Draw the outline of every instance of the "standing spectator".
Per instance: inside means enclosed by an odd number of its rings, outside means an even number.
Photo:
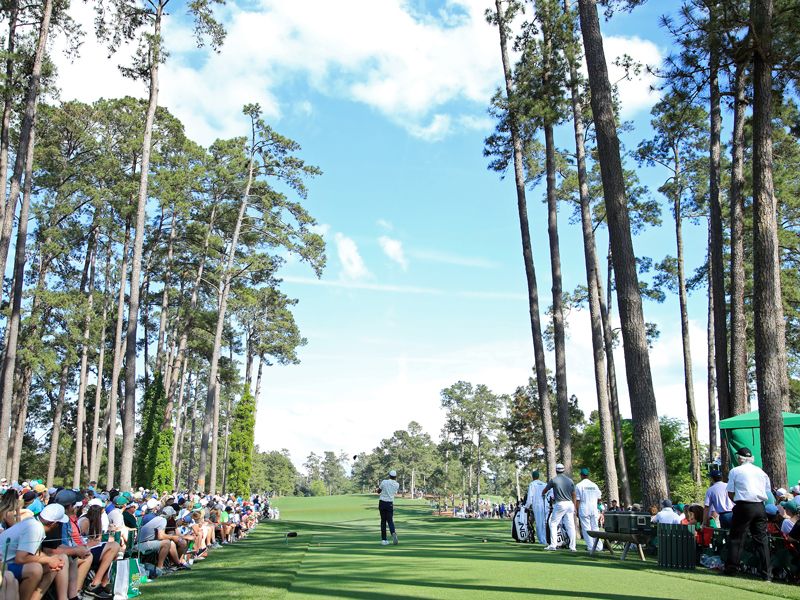
[[[704,504],[703,525],[709,526],[712,514],[716,513],[718,516],[720,527],[726,529],[731,528],[734,504],[728,494],[727,485],[723,480],[722,473],[717,470],[713,470],[708,474],[713,483],[708,489],[705,496]]]
[[[725,567],[725,574],[734,574],[739,568],[741,552],[746,532],[750,532],[755,552],[760,564],[761,575],[764,580],[771,581],[769,546],[767,531],[767,518],[764,503],[769,498],[770,480],[764,471],[755,465],[752,453],[748,448],[740,448],[736,454],[740,465],[730,470],[727,488],[729,496],[734,503],[733,514],[729,542],[728,560]]]
[[[589,469],[584,467],[580,469],[580,473],[581,481],[575,486],[576,508],[581,528],[583,538],[587,546],[587,550],[591,547],[592,539],[588,532],[598,530],[600,513],[598,507],[602,494],[598,486],[589,479]],[[602,540],[598,539],[596,549],[602,551]]]
[[[552,489],[554,501],[553,510],[549,520],[550,542],[545,550],[556,551],[558,525],[563,522],[569,541],[569,552],[576,552],[575,509],[576,494],[574,482],[564,474],[565,469],[564,465],[559,463],[556,467],[556,476],[547,483],[541,495],[543,499]]]

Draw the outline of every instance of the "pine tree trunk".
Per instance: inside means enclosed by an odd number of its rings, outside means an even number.
[[[561,453],[561,460],[567,473],[572,473],[572,446],[567,385],[566,366],[565,334],[562,280],[558,228],[558,212],[556,192],[556,174],[555,155],[556,151],[552,125],[545,125],[545,131],[547,186],[548,223],[552,281],[554,342],[555,349],[557,409],[559,428],[559,446]]]
[[[261,386],[263,366],[264,360],[263,356],[259,356],[259,362],[257,372],[256,384],[254,397],[257,408],[259,402]]]
[[[751,0],[751,37],[755,42],[753,66],[753,212],[754,268],[754,318],[756,377],[760,422],[761,456],[763,467],[774,487],[785,487],[788,482],[782,411],[787,410],[788,396],[785,331],[781,293],[779,246],[777,224],[777,207],[773,189],[772,110],[772,36],[773,0]]]
[[[8,197],[2,233],[0,235],[0,274],[5,272],[15,209],[19,196],[23,173],[32,171],[33,161],[34,131],[37,103],[41,82],[42,70],[54,0],[45,0],[42,11],[42,19],[39,29],[37,45],[25,102],[25,109],[20,129],[18,149]],[[29,204],[23,200],[20,212],[14,272],[20,292],[12,301],[12,313],[8,323],[9,333],[3,370],[3,382],[12,388],[19,330],[25,260],[25,246],[27,238],[29,211]],[[10,414],[11,404],[10,400],[13,390],[9,390],[7,400],[4,388],[0,418],[0,473],[6,473],[9,441]],[[0,276],[0,299],[4,288],[5,278]]]
[[[573,50],[571,45],[566,51],[570,72],[569,88],[570,87],[575,140],[585,264],[586,268],[592,341],[594,371],[600,424],[607,500],[618,499],[619,489],[615,455],[613,427],[608,394],[607,377],[598,281],[596,249],[592,220],[586,163],[584,128],[582,118],[582,103],[579,91],[577,67]],[[565,0],[564,5],[565,13],[570,14],[569,0]]]
[[[533,342],[538,398],[541,410],[546,463],[549,476],[554,476],[556,460],[555,441],[549,397],[549,392],[542,334],[537,283],[528,222],[522,142],[516,117],[510,103],[508,116],[513,148],[516,192],[524,263],[527,283],[530,318]],[[507,47],[507,25],[504,19],[504,13],[501,0],[495,0],[496,13],[500,38],[500,46],[507,99],[511,100],[514,95],[512,74]]]
[[[219,436],[220,397],[220,379],[217,377],[215,388],[215,395],[213,407],[211,450],[209,488],[212,493],[216,493],[217,489],[218,462]]]
[[[130,223],[127,222],[121,260],[118,297],[117,302],[117,313],[114,340],[114,347],[112,363],[111,383],[109,389],[108,411],[110,418],[108,432],[108,441],[107,475],[106,484],[110,490],[114,488],[115,473],[116,433],[117,425],[119,377],[122,366],[122,358],[126,351],[126,346],[122,336],[124,320],[125,296],[125,291],[127,279],[127,272],[128,254],[130,242]]]
[[[744,189],[745,185],[744,166],[744,129],[747,103],[746,96],[746,64],[740,63],[736,66],[734,89],[735,94],[730,196],[731,214],[731,234],[730,329],[730,398],[731,416],[742,414],[748,411],[747,370],[747,345],[746,318],[744,305],[745,283],[744,250]]]
[[[682,217],[681,194],[679,191],[673,200],[677,253],[678,284],[684,370],[684,383],[687,411],[687,417],[690,452],[690,466],[692,479],[697,486],[701,486],[700,457],[696,408],[695,404],[688,311],[688,303],[685,276],[683,239],[682,232]],[[677,149],[674,149],[674,156],[675,180],[679,181],[681,177],[681,160]]]
[[[617,297],[626,363],[626,370],[644,501],[645,505],[657,504],[668,495],[666,472],[656,401],[653,387],[637,269],[631,236],[631,232],[613,101],[595,0],[579,0],[580,18],[591,91],[591,103],[597,138],[597,143],[617,288]]]
[[[248,177],[227,256],[225,268],[221,276],[215,334],[210,364],[206,405],[206,413],[204,418],[200,452],[198,482],[199,490],[205,490],[206,476],[205,472],[208,461],[209,440],[212,424],[209,418],[218,423],[218,384],[217,379],[223,332],[234,259],[242,224],[246,211],[255,170],[255,133],[253,133],[252,143],[248,168]],[[216,435],[212,452],[212,481],[216,482],[216,473],[214,469],[216,465]]]
[[[223,494],[227,493],[228,464],[229,452],[229,438],[231,414],[231,394],[228,394],[228,398],[225,425],[225,440],[223,458],[223,473],[222,492]]]
[[[720,92],[718,82],[719,60],[719,45],[713,35],[711,39],[709,63],[710,131],[709,164],[709,197],[711,228],[711,258],[713,282],[713,290],[716,372],[720,420],[731,416],[730,395],[727,350],[727,314],[725,294],[723,257],[724,247],[720,193],[721,129],[722,125]],[[715,10],[711,10],[711,18],[716,19]],[[723,444],[723,457],[727,449]]]
[[[181,418],[184,411],[184,397],[187,375],[187,359],[185,356],[180,371],[180,380],[176,413],[177,417],[175,426],[176,428],[175,435],[173,436],[172,463],[176,464],[179,443],[179,439],[181,435]],[[188,384],[191,388],[191,379]]]
[[[165,337],[167,317],[169,302],[169,289],[171,273],[173,265],[173,250],[176,233],[176,211],[173,205],[167,254],[166,269],[163,285],[161,309],[159,324],[156,359],[155,364],[155,373],[162,373],[162,362],[165,350]],[[165,382],[165,395],[169,399],[169,386],[171,378],[167,374]]]
[[[6,424],[0,431],[2,459],[3,464],[0,468],[0,472],[10,471],[12,480],[18,476],[19,459],[15,460],[21,454],[22,437],[24,433],[24,420],[27,416],[27,408],[28,398],[15,393],[15,381],[17,373],[17,356],[21,319],[21,305],[23,292],[26,257],[25,251],[29,218],[35,130],[31,130],[25,172],[25,191],[21,208],[15,251],[12,298],[12,309],[7,328],[7,340],[2,375],[2,419]],[[16,421],[11,420],[11,412],[12,404],[15,408]],[[9,440],[8,425],[14,421],[14,426]],[[22,423],[18,420],[21,415],[23,419]],[[9,414],[7,420],[6,410]]]
[[[707,390],[709,425],[709,451],[708,458],[709,462],[714,462],[719,452],[716,393],[715,348],[715,343],[713,309],[713,278],[712,267],[709,254],[708,261],[708,283],[707,342],[708,349],[707,354]],[[708,236],[711,243],[711,230],[709,221]]]
[[[163,4],[158,2],[154,23],[154,28],[149,55],[149,100],[144,129],[133,253],[131,269],[128,319],[126,338],[127,342],[125,360],[125,392],[123,416],[123,439],[120,483],[121,489],[130,489],[132,484],[132,473],[135,437],[136,381],[136,354],[141,270],[148,189],[148,182],[153,128],[158,100],[158,80],[161,55],[161,20],[163,12]]]
[[[622,503],[626,506],[630,506],[633,502],[627,466],[627,460],[624,447],[624,440],[618,394],[614,356],[613,342],[614,338],[608,310],[604,295],[598,257],[595,250],[595,268],[603,329],[603,335],[607,368],[610,405],[616,450],[618,474],[622,497]]]
[[[18,407],[16,426],[14,429],[14,444],[11,453],[11,481],[19,480],[20,470],[21,453],[23,444],[29,405],[29,397],[17,390]],[[32,373],[29,367],[26,367],[23,374],[23,379],[20,383],[19,389],[24,388],[25,382],[24,378],[27,376],[29,382]]]
[[[182,330],[177,353],[173,366],[171,380],[175,380],[177,376],[176,370],[182,362],[186,355],[186,349],[188,342],[188,336],[193,325],[194,312],[196,308],[198,300],[200,287],[208,254],[212,232],[215,220],[217,207],[214,205],[209,219],[209,223],[204,242],[203,250],[193,285],[190,303],[183,321]]]
[[[98,358],[93,420],[91,439],[90,466],[89,481],[97,481],[99,474],[99,465],[98,442],[104,370],[108,311],[108,304],[107,300],[111,285],[110,254],[108,254],[106,262],[103,295],[103,308],[101,322],[101,330],[99,354]]]
[[[8,33],[6,51],[6,75],[5,80],[7,84],[4,90],[4,105],[0,135],[0,181],[7,182],[9,149],[10,145],[11,118],[14,102],[13,93],[14,87],[9,83],[14,81],[14,55],[16,51],[16,31],[18,22],[19,6],[18,0],[11,0],[8,4]],[[6,215],[15,213],[15,206],[8,206],[3,197],[0,201],[0,231],[4,231],[6,226]],[[13,215],[8,225],[9,229],[7,234],[10,238],[11,227],[13,226]]]
[[[191,449],[195,447],[196,433],[196,427],[197,413],[199,401],[199,373],[196,379],[196,386],[193,396],[193,400],[191,412],[191,429],[189,441]],[[190,451],[189,454],[189,458],[187,478],[187,488],[191,490],[199,487],[195,482],[197,481],[193,476],[196,452]]]
[[[176,432],[175,431],[172,453],[172,464],[176,466],[174,470],[175,478],[174,488],[178,490],[180,483],[180,475],[182,459],[183,441],[185,434],[185,427],[187,418],[186,411],[187,401],[185,405],[185,390],[187,386],[191,390],[191,373],[188,373],[188,383],[187,380],[187,370],[186,359],[184,359],[184,365],[181,372],[181,381],[178,402]]]
[[[58,399],[53,411],[53,422],[51,436],[51,447],[50,447],[46,485],[48,488],[53,486],[59,446],[60,437],[61,423],[68,382],[69,369],[68,362],[65,360],[62,366],[59,384],[59,390]]]
[[[80,489],[82,463],[84,451],[85,394],[87,385],[88,373],[88,357],[91,333],[91,325],[93,309],[95,271],[96,251],[96,232],[93,227],[91,232],[87,252],[87,257],[89,269],[88,283],[86,289],[87,305],[84,323],[81,359],[79,378],[79,389],[77,401],[76,437],[75,464],[73,472],[73,489]]]

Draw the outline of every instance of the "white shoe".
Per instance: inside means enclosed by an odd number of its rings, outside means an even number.
[[[392,534],[393,544],[396,545],[400,542],[398,542],[398,537],[396,533],[394,533]]]
[[[381,543],[381,545],[389,545],[389,544],[388,540],[382,540]]]
[[[544,548],[545,551],[555,551],[558,549],[549,545]]]

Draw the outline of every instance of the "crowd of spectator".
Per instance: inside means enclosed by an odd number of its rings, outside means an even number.
[[[140,488],[134,491],[100,490],[94,481],[87,489],[77,490],[46,486],[40,481],[11,482],[0,478],[0,600],[37,600],[48,597],[58,600],[71,600],[90,597],[104,599],[113,598],[114,562],[131,557],[139,558],[149,578],[156,578],[172,572],[191,569],[194,564],[205,559],[211,551],[246,537],[262,518],[278,518],[279,512],[262,496],[240,497],[230,494],[223,495],[183,492],[160,493]]]

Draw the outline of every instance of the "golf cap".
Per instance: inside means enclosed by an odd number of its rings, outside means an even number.
[[[662,508],[672,508],[673,504],[672,504],[671,500],[667,499],[663,499],[661,503]]]
[[[87,507],[97,506],[101,507],[105,507],[103,501],[98,498],[96,498],[91,500],[87,503]]]
[[[749,448],[743,447],[744,448],[740,448],[737,452],[737,455],[741,457],[753,457],[751,450]]]
[[[147,501],[146,506],[148,510],[152,510],[156,509],[159,505],[159,502],[152,498]]]
[[[168,518],[176,516],[176,512],[172,506],[165,506],[161,512],[162,515]]]
[[[774,516],[778,514],[778,507],[773,504],[769,504],[765,506],[765,512],[766,512],[768,516]]]
[[[37,494],[45,492],[47,489],[44,485],[40,484],[36,484],[34,487],[34,492],[38,493]]]
[[[716,469],[712,469],[709,473],[709,477],[716,480],[722,477],[722,473],[718,470]]]
[[[583,476],[588,476],[590,472],[588,468],[584,467],[580,469],[580,475]]]
[[[53,523],[65,523],[69,522],[69,517],[65,515],[64,505],[56,503],[46,505],[39,515],[40,519]]]
[[[395,477],[397,476],[397,472],[394,470],[390,470],[388,475],[391,477]]]
[[[72,490],[62,490],[56,494],[54,501],[59,504],[63,506],[68,506],[76,504],[82,501],[82,496]]]
[[[115,506],[119,507],[124,506],[128,503],[128,499],[123,495],[118,495],[114,500],[114,502]]]
[[[793,513],[793,514],[797,514],[799,510],[798,504],[794,501],[786,501],[779,503],[784,509],[789,511]]]
[[[36,493],[31,490],[28,490],[30,491],[25,492],[22,497],[24,502],[31,502],[36,499]]]
[[[776,492],[779,497],[782,496],[786,496],[787,494],[787,490],[784,488],[778,488],[776,491]]]
[[[540,475],[540,474],[539,470],[534,470],[531,475],[533,479],[539,479]]]
[[[559,463],[558,463],[555,468],[555,469],[557,473],[561,473],[565,471],[565,468],[563,464]]]

